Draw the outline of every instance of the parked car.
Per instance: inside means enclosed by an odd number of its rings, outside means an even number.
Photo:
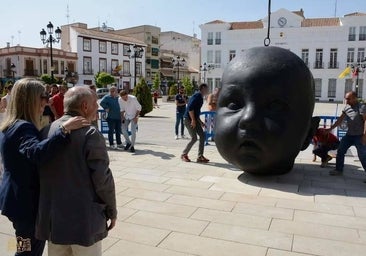
[[[97,88],[96,91],[98,98],[102,98],[109,93],[109,89],[105,88]]]

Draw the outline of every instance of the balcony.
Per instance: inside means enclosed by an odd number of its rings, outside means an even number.
[[[213,39],[207,39],[207,45],[213,45]]]
[[[24,72],[24,76],[30,76],[34,77],[38,76],[38,70],[32,69],[25,69]]]
[[[215,39],[215,44],[217,45],[221,45],[221,39]]]
[[[94,74],[93,69],[84,69],[83,72],[84,75],[93,75]]]
[[[328,62],[328,69],[338,69],[339,67],[339,62]]]
[[[314,69],[323,69],[324,67],[324,63],[321,61],[315,61],[314,64]]]
[[[356,39],[356,34],[349,34],[348,39],[348,41],[355,41]]]
[[[4,69],[3,72],[3,76],[7,78],[12,78],[12,70],[10,69]]]

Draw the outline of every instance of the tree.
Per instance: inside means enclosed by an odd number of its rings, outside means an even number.
[[[96,85],[99,87],[106,87],[106,85],[111,84],[115,82],[115,78],[111,75],[105,72],[100,72],[95,75],[96,83]]]
[[[182,80],[182,85],[184,86],[186,95],[189,96],[191,96],[193,94],[194,88],[190,79],[188,76],[184,76]]]
[[[178,92],[177,86],[178,85],[174,84],[170,86],[169,91],[169,96],[175,96]]]
[[[159,73],[156,73],[153,81],[153,88],[155,92],[155,90],[159,91],[160,94],[160,86],[161,82]]]
[[[57,81],[54,77],[53,80],[51,76],[47,74],[42,74],[44,75],[41,75],[40,79],[46,84],[52,84],[57,82]]]
[[[152,111],[153,109],[152,97],[150,89],[146,82],[144,78],[141,78],[137,85],[135,87],[133,91],[133,93],[136,97],[138,101],[141,105],[142,107],[140,114],[141,117],[146,116],[144,115]]]

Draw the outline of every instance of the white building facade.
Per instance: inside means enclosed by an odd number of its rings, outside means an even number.
[[[107,72],[114,76],[116,86],[120,89],[125,89],[130,90],[136,87],[134,83],[135,79],[134,75],[136,74],[136,83],[138,83],[140,77],[144,76],[143,71],[145,68],[145,53],[139,58],[130,57],[134,52],[134,45],[142,48],[146,52],[146,45],[141,41],[114,33],[113,29],[105,27],[100,28],[88,29],[86,24],[80,23],[76,23],[68,25],[62,26],[61,47],[64,51],[76,52],[78,56],[78,60],[77,64],[79,73],[79,84],[95,84],[94,76],[99,72]]]
[[[271,14],[271,46],[278,46],[289,50],[298,55],[307,65],[315,78],[315,96],[318,101],[342,101],[344,96],[345,92],[357,89],[359,97],[366,98],[366,91],[364,83],[364,73],[359,73],[358,85],[356,85],[356,79],[349,76],[339,80],[338,76],[346,67],[359,65],[365,60],[366,36],[366,14],[360,13],[355,13],[336,18],[328,18],[306,19],[303,10],[292,12],[285,9],[281,9]],[[207,82],[211,88],[220,87],[223,70],[232,58],[249,48],[264,45],[264,40],[267,34],[268,18],[257,21],[239,22],[226,22],[217,20],[201,25],[202,40],[201,45],[201,62],[205,62],[215,68],[207,73]]]

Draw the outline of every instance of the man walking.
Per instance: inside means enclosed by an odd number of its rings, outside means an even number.
[[[345,155],[348,149],[352,146],[356,147],[359,159],[365,171],[366,169],[366,122],[366,106],[358,102],[357,94],[354,92],[348,92],[345,96],[347,106],[343,109],[342,114],[337,120],[327,131],[329,132],[338,126],[344,121],[347,121],[348,130],[346,134],[342,139],[339,146],[337,151],[336,164],[336,169],[329,172],[330,175],[342,175],[344,166],[344,161]]]
[[[138,123],[138,118],[142,107],[135,96],[129,94],[123,89],[120,93],[119,105],[120,107],[122,122],[122,132],[126,141],[126,145],[124,149],[126,150],[130,150],[130,152],[135,152],[135,147],[134,149],[135,144],[137,127]],[[128,133],[128,129],[130,124],[131,124],[130,130],[131,134],[131,140]]]
[[[176,108],[176,114],[175,133],[175,137],[176,141],[178,139],[179,125],[181,125],[181,138],[183,139],[185,138],[184,131],[184,115],[186,111],[187,100],[187,96],[184,93],[184,86],[180,86],[179,92],[176,96],[175,98]]]
[[[101,107],[106,111],[106,116],[107,114],[106,120],[108,124],[108,136],[109,144],[110,148],[114,149],[118,149],[123,147],[121,140],[121,122],[120,107],[118,101],[118,96],[117,89],[115,86],[111,86],[109,90],[109,94],[104,96],[100,103]],[[114,143],[114,133],[115,133],[117,146]]]
[[[188,103],[186,111],[184,117],[184,122],[187,129],[191,137],[191,139],[184,150],[181,156],[181,159],[186,162],[190,162],[191,161],[188,156],[190,150],[197,140],[197,134],[199,137],[199,146],[197,162],[200,163],[206,163],[210,161],[203,156],[205,139],[205,134],[203,130],[204,124],[200,118],[201,108],[203,104],[203,97],[208,94],[208,88],[207,84],[202,83],[199,87],[199,91],[194,94],[190,99]]]
[[[39,208],[36,229],[36,237],[41,240],[48,240],[48,255],[57,256],[65,255],[72,256],[102,256],[101,240],[107,236],[109,230],[114,227],[117,215],[114,180],[109,165],[109,160],[103,135],[93,126],[89,126],[75,131],[70,134],[70,142],[63,152],[56,155],[54,160],[40,166],[40,191]],[[90,122],[95,119],[95,114],[98,107],[96,94],[86,86],[79,86],[71,89],[65,94],[64,103],[65,115],[51,125],[48,135],[52,135],[67,120],[73,116],[80,115],[84,117]]]

